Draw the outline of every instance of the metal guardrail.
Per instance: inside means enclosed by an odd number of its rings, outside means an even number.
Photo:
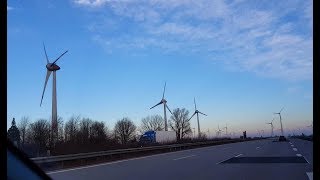
[[[167,145],[157,146],[146,147],[136,148],[125,149],[113,150],[94,152],[86,153],[71,154],[69,155],[63,155],[53,156],[43,157],[31,158],[34,162],[40,165],[41,164],[46,163],[44,164],[56,163],[60,162],[63,168],[63,162],[65,161],[78,160],[99,157],[117,155],[133,153],[145,152],[148,151],[150,152],[158,150],[162,150],[166,149],[170,151],[185,149],[194,146],[211,145],[218,144],[222,144],[238,142],[247,141],[242,139],[241,140],[237,140],[213,141],[205,142],[188,143],[180,144]]]

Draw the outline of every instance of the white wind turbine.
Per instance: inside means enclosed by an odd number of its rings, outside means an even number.
[[[218,123],[218,130],[216,130],[218,138],[219,137],[221,136],[221,132],[223,132],[220,128]]]
[[[282,123],[281,112],[283,109],[284,108],[282,108],[279,113],[275,113],[273,114],[278,114],[280,118],[281,132],[282,136],[284,136]]]
[[[228,136],[228,135],[227,131],[228,133],[227,128],[227,122],[225,127],[224,127],[226,130],[226,136]]]
[[[274,135],[273,131],[274,127],[273,125],[274,117],[273,119],[270,123],[266,123],[266,124],[270,124],[271,126],[271,137],[275,136]]]
[[[172,114],[171,110],[169,108],[166,103],[168,102],[164,99],[166,84],[166,82],[165,82],[163,94],[161,101],[157,104],[150,108],[151,109],[161,104],[165,105],[164,106],[164,115],[165,127],[165,131],[168,131],[167,123],[166,110],[167,108],[171,114]]]
[[[64,54],[68,52],[68,50],[66,51],[62,54],[55,60],[54,59],[53,63],[50,63],[46,52],[45,45],[43,44],[47,62],[46,68],[47,70],[45,82],[43,91],[41,99],[40,106],[42,105],[42,102],[46,86],[49,78],[51,74],[52,71],[53,73],[53,82],[52,101],[52,132],[53,137],[57,137],[58,132],[57,123],[57,105],[56,86],[56,71],[60,69],[60,68],[56,63]]]
[[[198,136],[199,138],[201,134],[200,130],[199,117],[199,113],[203,115],[207,116],[207,115],[197,110],[195,99],[194,97],[195,112],[193,114],[189,119],[190,121],[194,115],[197,114],[197,118],[198,128]]]

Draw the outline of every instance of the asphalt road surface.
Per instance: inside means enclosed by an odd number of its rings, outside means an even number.
[[[262,140],[243,142],[200,148],[136,158],[76,168],[57,171],[47,173],[54,179],[87,179],[92,180],[97,179],[118,179],[133,180],[137,179],[160,180],[168,180],[172,179],[177,180],[192,179],[196,180],[207,179],[215,179],[222,180],[226,179],[247,180],[262,180],[266,179],[270,180],[294,180],[307,180],[313,178],[313,142],[296,139],[289,139],[289,142],[275,142],[271,139],[266,140]]]

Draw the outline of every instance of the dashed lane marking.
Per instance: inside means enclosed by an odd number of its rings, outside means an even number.
[[[192,157],[197,156],[195,155],[189,155],[191,156],[187,156],[174,159],[172,160],[178,160]]]
[[[225,160],[223,160],[215,164],[219,164],[230,159],[235,158],[233,157],[238,157],[244,154],[239,154],[235,156],[227,159]]]

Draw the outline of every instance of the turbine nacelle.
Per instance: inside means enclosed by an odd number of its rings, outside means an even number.
[[[47,70],[50,71],[56,71],[60,69],[61,68],[57,65],[52,63],[48,63],[46,66]]]
[[[164,99],[162,99],[161,102],[162,103],[166,104],[168,102]]]

